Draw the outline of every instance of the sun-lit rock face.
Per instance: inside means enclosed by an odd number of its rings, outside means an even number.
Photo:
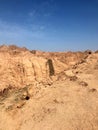
[[[0,89],[8,87],[9,85],[13,87],[22,87],[28,84],[33,84],[34,82],[41,83],[41,82],[47,84],[51,83],[56,80],[58,75],[74,65],[83,59],[87,54],[80,52],[74,53],[76,52],[49,52],[35,51],[37,50],[30,51],[27,49],[23,47],[24,48],[20,48],[14,45],[7,46],[3,45],[1,46],[0,47]]]
[[[14,45],[8,46],[0,46],[0,130],[28,130],[26,129],[33,130],[73,130],[98,130],[98,52],[93,52],[88,50],[84,52],[44,52],[35,50],[31,51],[25,48],[20,48]]]

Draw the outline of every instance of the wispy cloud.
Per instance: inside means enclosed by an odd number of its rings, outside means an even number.
[[[35,25],[31,24],[31,28],[27,26],[27,27],[19,25],[11,24],[0,20],[0,44],[15,44],[19,46],[24,46],[30,49],[37,49],[46,50],[47,47],[47,50],[53,46],[54,46],[54,39],[52,34],[53,34],[51,31],[49,35],[49,31],[46,31],[50,29],[45,25],[43,24]]]
[[[36,10],[34,8],[32,11],[27,14],[31,17],[32,17],[36,15]]]
[[[37,18],[41,16],[42,20],[44,16],[45,17],[49,17],[52,16],[55,11],[55,4],[54,0],[47,0],[40,2],[40,4],[36,6],[36,4],[28,14],[28,16],[32,18],[36,18],[37,16]]]
[[[26,27],[18,25],[12,25],[8,23],[1,21],[0,22],[0,43],[5,43],[14,42],[12,43],[16,42],[20,42],[18,43],[22,42],[33,41],[35,39],[43,39],[45,36],[45,34],[43,30],[44,30],[44,26],[38,26],[40,27],[39,30],[36,26],[35,29],[36,30],[26,28]]]

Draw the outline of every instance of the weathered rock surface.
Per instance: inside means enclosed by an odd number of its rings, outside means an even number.
[[[31,51],[25,48],[20,48],[14,45],[8,46],[0,46],[0,130],[59,130],[98,130],[98,54],[88,50],[84,52],[45,52],[33,50]]]
[[[72,52],[62,52],[64,53],[54,52],[56,53],[49,52],[34,51],[34,53],[25,48],[20,48],[13,45],[10,46],[1,46],[0,49],[0,89],[2,89],[8,87],[9,85],[13,87],[19,87],[19,88],[29,84],[33,84],[35,82],[48,84],[53,82],[56,77],[57,77],[59,73],[61,73],[66,70],[80,61],[84,58],[86,54],[81,52],[74,53]]]

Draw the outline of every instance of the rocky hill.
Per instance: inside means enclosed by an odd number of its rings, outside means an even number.
[[[7,88],[8,86],[15,87],[19,87],[17,88],[23,87],[30,84],[36,83],[40,83],[51,84],[53,81],[58,80],[58,76],[62,73],[83,60],[88,57],[88,55],[85,51],[85,53],[81,52],[49,52],[51,53],[47,52],[35,51],[34,50],[30,51],[28,49],[24,48],[20,48],[14,45],[8,46],[3,45],[3,46],[0,47],[0,85],[0,89]]]
[[[1,114],[0,121],[0,130],[42,130],[40,129],[47,130],[98,130],[98,52],[93,52],[89,50],[82,52],[45,52],[33,50],[29,50],[24,47],[22,48],[12,45],[8,46],[2,45],[0,48],[0,116]]]

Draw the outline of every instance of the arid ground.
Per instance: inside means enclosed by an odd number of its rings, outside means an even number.
[[[25,48],[20,48],[14,45],[8,46],[2,45],[0,48],[0,130],[98,130],[98,51],[94,52],[89,50],[82,52],[45,52],[33,50],[31,51]]]

